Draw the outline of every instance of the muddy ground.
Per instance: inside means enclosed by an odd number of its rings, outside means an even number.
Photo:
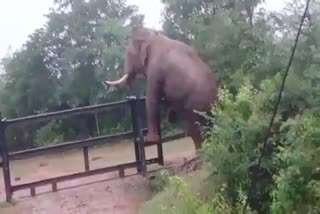
[[[136,175],[136,169],[130,169],[125,172],[128,177],[120,179],[117,172],[93,176],[85,178],[68,181],[58,184],[59,191],[51,193],[51,186],[45,186],[36,189],[36,197],[31,197],[29,191],[20,191],[13,194],[14,201],[13,205],[4,203],[5,197],[2,178],[2,174],[0,174],[0,214],[55,214],[59,213],[64,214],[107,214],[111,213],[124,214],[138,214],[141,206],[144,202],[150,198],[150,193],[148,187],[148,179],[140,175]],[[17,184],[78,172],[84,170],[82,151],[71,151],[58,154],[41,156],[38,157],[11,162],[11,178],[13,183]],[[118,142],[112,144],[89,149],[90,165],[91,169],[99,168],[134,161],[134,151],[132,143],[124,142]],[[194,154],[194,148],[192,142],[188,137],[180,140],[164,144],[164,157],[166,164],[178,164],[183,163],[185,158],[191,158]],[[146,154],[147,158],[151,158],[156,157],[156,146],[146,148]],[[148,166],[148,170],[158,169],[160,167],[157,164]]]

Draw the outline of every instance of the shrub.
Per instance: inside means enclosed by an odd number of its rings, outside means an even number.
[[[150,181],[150,187],[152,192],[157,193],[163,191],[165,188],[169,183],[169,176],[168,172],[164,171],[161,171],[161,172],[155,175],[153,180]]]
[[[167,187],[171,192],[173,199],[162,206],[162,213],[242,213],[245,208],[246,213],[272,213],[276,214],[293,213],[320,213],[320,114],[317,108],[312,107],[316,102],[300,108],[296,108],[302,92],[292,85],[286,92],[286,96],[292,98],[283,100],[271,131],[271,135],[267,141],[266,151],[262,159],[260,167],[256,166],[259,157],[273,109],[273,102],[278,92],[280,78],[278,74],[274,78],[263,81],[257,90],[251,83],[245,82],[240,88],[237,94],[233,94],[226,88],[219,90],[219,104],[212,109],[214,126],[208,127],[203,148],[203,159],[205,167],[209,174],[205,182],[201,184],[204,190],[196,194],[190,188],[194,185],[177,177],[170,177]],[[298,109],[297,111],[288,110],[288,106]]]
[[[214,122],[214,127],[209,127],[204,146],[204,160],[210,174],[209,181],[212,186],[212,194],[214,198],[219,198],[236,210],[239,205],[243,205],[242,195],[248,195],[248,201],[251,208],[261,213],[292,213],[301,211],[319,212],[319,182],[314,180],[315,172],[320,163],[319,159],[320,146],[319,142],[320,132],[319,113],[311,111],[305,111],[285,119],[281,114],[277,115],[272,130],[272,135],[268,140],[265,155],[261,164],[261,168],[257,168],[257,160],[261,152],[261,148],[266,132],[272,110],[271,100],[276,93],[276,80],[265,80],[258,91],[248,83],[242,85],[237,95],[233,95],[226,89],[220,90],[219,103],[213,110],[215,115]]]
[[[65,140],[64,139],[63,134],[59,134],[60,128],[60,124],[55,121],[53,121],[51,122],[37,130],[35,136],[35,142],[37,146],[45,146],[61,143]]]
[[[320,147],[320,114],[308,111],[301,115],[299,115],[283,124],[281,128],[283,130],[288,130],[286,137],[283,141],[283,146],[279,147],[279,153],[274,158],[274,162],[278,168],[278,172],[274,176],[274,187],[272,193],[273,199],[271,208],[273,213],[293,213],[295,212],[320,213],[320,182],[316,177],[320,172],[316,169],[319,167]]]

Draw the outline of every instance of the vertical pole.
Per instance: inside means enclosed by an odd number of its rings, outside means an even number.
[[[141,101],[139,93],[139,87],[137,87],[131,83],[132,84],[129,84],[130,91],[134,96],[131,97],[132,109],[132,113],[133,125],[135,125],[135,142],[136,158],[138,155],[139,164],[137,165],[141,168],[139,170],[142,175],[145,175],[146,169],[146,161],[145,152],[144,139],[142,127],[141,106],[140,108]]]
[[[97,114],[99,113],[95,113],[94,116],[95,116],[96,128],[97,134],[99,137],[100,133],[99,122]]]
[[[85,171],[89,171],[90,169],[89,160],[88,147],[83,147],[83,151],[84,161]]]
[[[142,122],[142,112],[141,101],[140,97],[136,97],[136,109],[137,121],[138,137],[138,142],[140,154],[140,157],[142,174],[145,175],[147,168],[145,152],[145,148],[143,131]]]
[[[136,100],[135,98],[131,96],[132,97],[127,97],[128,102],[129,100],[131,114],[131,118],[133,134],[134,143],[135,155],[136,160],[137,164],[137,172],[140,173],[141,173],[141,167],[140,156],[140,152],[138,142],[138,138],[139,132],[137,128],[136,105]]]
[[[163,147],[161,133],[161,127],[160,112],[158,115],[158,128],[159,132],[160,140],[157,145],[158,161],[159,165],[162,165],[163,167],[164,163],[163,152]]]
[[[131,111],[132,123],[132,127],[134,135],[134,142],[135,150],[136,160],[138,164],[137,167],[137,171],[140,173],[145,174],[146,170],[146,163],[145,152],[143,134],[142,130],[140,110],[141,110],[139,103],[140,100],[135,97],[136,96],[131,96],[126,99],[130,100]]]
[[[6,143],[5,132],[5,123],[2,119],[2,114],[0,111],[0,149],[2,160],[2,164],[4,181],[6,197],[6,201],[9,202],[11,202],[12,197],[11,184],[10,171],[9,164],[8,151]]]

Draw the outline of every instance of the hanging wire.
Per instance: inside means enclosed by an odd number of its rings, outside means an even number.
[[[284,89],[285,82],[288,75],[289,70],[291,66],[296,49],[299,39],[300,34],[302,29],[302,26],[307,15],[310,2],[310,0],[307,0],[306,3],[305,10],[301,20],[299,28],[296,36],[295,41],[289,61],[284,74],[279,92],[278,97],[276,101],[271,120],[270,121],[267,131],[266,137],[265,137],[262,150],[258,160],[258,164],[257,165],[258,169],[260,168],[262,159],[265,153],[267,143],[269,138],[271,134],[271,130],[275,119],[276,114],[277,114],[280,102],[282,97],[282,93]],[[248,205],[248,199],[247,197],[246,203],[244,207],[243,213],[245,213],[246,209]]]

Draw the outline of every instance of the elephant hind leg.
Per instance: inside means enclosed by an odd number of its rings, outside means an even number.
[[[208,124],[208,121],[202,116],[197,113],[193,112],[187,114],[187,132],[188,136],[190,136],[194,142],[196,151],[200,150],[202,148],[202,144],[204,140],[203,136],[202,135],[202,131],[205,131],[205,126],[209,125]]]
[[[188,136],[190,136],[191,137],[193,141],[195,146],[195,150],[197,151],[201,149],[203,138],[202,140],[201,131],[199,125],[198,125],[196,120],[188,120],[187,125],[187,130]]]

